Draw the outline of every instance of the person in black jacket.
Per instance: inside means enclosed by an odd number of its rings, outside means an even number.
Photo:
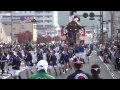
[[[64,50],[63,53],[64,62],[65,74],[68,70],[68,64],[70,67],[69,59],[69,55],[67,50]]]
[[[55,55],[55,51],[52,51],[51,55],[52,53],[51,57],[52,63],[52,65],[55,72],[56,76],[58,76],[57,71],[57,59]]]
[[[48,64],[48,71],[50,75],[51,73],[51,71],[53,67],[51,66],[53,65],[52,56],[50,51],[48,51],[47,50],[46,57]]]
[[[63,74],[61,72],[61,71],[62,69],[64,73],[65,70],[64,65],[65,60],[64,59],[64,55],[65,54],[61,53],[60,54],[59,64],[58,65],[60,74],[59,75]]]
[[[88,74],[81,70],[81,69],[83,66],[83,64],[82,59],[81,61],[79,57],[75,57],[74,56],[73,60],[72,64],[73,62],[73,67],[75,71],[75,72],[67,77],[67,79],[91,79],[92,77]]]
[[[40,62],[38,61],[43,60],[43,55],[41,50],[39,48],[37,51],[37,62]]]
[[[97,64],[95,64],[91,66],[92,79],[102,79],[99,75],[101,70],[99,65]]]
[[[14,79],[18,79],[17,78],[21,79],[20,74],[19,76],[20,68],[20,63],[21,65],[20,59],[16,57],[13,53],[14,52],[9,52],[10,60],[9,65],[13,66],[12,67],[12,71],[11,69],[12,72],[11,73]]]
[[[8,59],[4,56],[3,55],[0,51],[0,67],[2,71],[2,75],[1,73],[2,76],[5,72],[4,71],[5,63],[7,60]]]
[[[29,47],[26,47],[24,61],[25,59],[26,68],[26,72],[28,79],[29,77],[28,71],[29,69],[32,75],[33,73],[33,68],[32,55],[29,51],[30,50]]]

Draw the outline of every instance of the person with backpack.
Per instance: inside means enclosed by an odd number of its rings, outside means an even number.
[[[95,64],[91,66],[92,79],[102,79],[99,75],[101,71],[100,66],[97,64]]]
[[[73,62],[73,67],[75,71],[75,72],[67,77],[67,79],[92,79],[92,77],[88,74],[81,70],[82,66],[83,68],[83,62],[82,61],[79,57],[74,57],[73,60],[72,64]]]

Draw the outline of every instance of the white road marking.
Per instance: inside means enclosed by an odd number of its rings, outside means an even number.
[[[113,79],[117,79],[115,75],[110,71],[110,69],[107,64],[104,63],[104,64],[109,72]],[[103,62],[102,56],[101,58],[99,55],[100,60]]]
[[[12,75],[8,75],[8,76],[1,78],[3,79],[7,79]]]
[[[107,68],[107,70],[109,70],[111,69],[107,66],[109,65],[106,65],[104,62],[104,64]]]
[[[120,73],[120,71],[117,72]]]
[[[99,56],[100,59],[103,63],[103,60],[101,56]]]

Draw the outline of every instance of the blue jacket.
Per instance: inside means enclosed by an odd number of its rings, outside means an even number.
[[[52,56],[51,56],[47,54],[46,53],[46,57],[47,59],[48,65],[53,65],[51,64],[50,63],[52,60]]]
[[[79,47],[79,52],[84,52],[84,47]]]
[[[43,56],[41,52],[38,52],[37,55],[37,61],[44,59],[43,58]]]
[[[54,65],[58,64],[56,63],[57,59],[55,55],[52,55],[51,58],[52,64]]]
[[[25,61],[28,67],[29,66],[33,66],[32,59],[32,55],[29,51],[27,54],[26,52],[26,56]]]
[[[10,64],[12,65],[12,69],[16,70],[20,70],[20,66],[21,62],[19,58],[18,58],[14,55],[11,59],[10,63],[11,62]]]
[[[22,57],[22,55],[18,50],[17,54],[21,59]]]
[[[5,60],[9,60],[5,57],[7,56],[2,56],[0,59],[0,61],[4,61],[2,62],[0,62],[0,63],[4,63]]]

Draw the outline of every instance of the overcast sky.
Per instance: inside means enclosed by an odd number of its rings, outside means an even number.
[[[58,13],[59,17],[58,21],[59,19],[59,24],[62,25],[67,25],[68,23],[69,18],[68,20],[69,15],[69,11],[60,11],[58,12],[59,14]],[[95,17],[95,20],[89,20],[89,18],[86,18],[80,17],[81,20],[80,21],[81,25],[86,26],[93,26],[93,24],[96,26],[100,24],[98,20],[100,17]],[[90,12],[94,12],[96,14],[94,15],[99,15],[100,13],[100,11],[77,11],[77,13],[75,14],[79,15],[83,15],[84,12],[85,14],[85,12],[89,14]],[[104,11],[104,21],[106,18],[106,14]]]

